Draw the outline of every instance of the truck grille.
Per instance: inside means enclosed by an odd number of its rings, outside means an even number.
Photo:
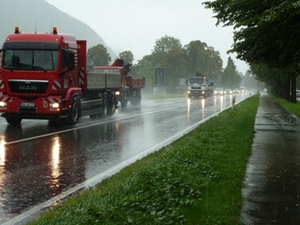
[[[191,89],[198,89],[198,90],[202,88],[200,87],[191,87]]]
[[[19,113],[22,114],[37,114],[37,112],[36,108],[29,107],[31,108],[27,107],[29,108],[19,108]]]
[[[16,93],[46,93],[48,86],[48,81],[42,81],[37,80],[33,81],[27,80],[9,80],[9,87],[11,92]]]

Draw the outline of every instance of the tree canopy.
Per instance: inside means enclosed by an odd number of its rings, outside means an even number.
[[[87,69],[90,70],[95,66],[104,66],[109,65],[110,61],[111,63],[111,59],[110,55],[107,50],[102,44],[99,44],[95,46],[88,49],[87,56]]]
[[[182,46],[179,39],[172,37],[166,35],[166,36],[163,37],[157,40],[156,40],[154,48],[153,53],[167,53],[171,50],[179,50],[183,47]]]
[[[229,57],[227,63],[227,65],[222,74],[221,78],[221,82],[223,86],[223,87],[232,89],[236,88],[240,88],[239,87],[241,83],[242,78],[241,77],[238,73],[234,64],[233,60]]]
[[[233,26],[235,30],[233,38],[234,42],[229,52],[235,52],[238,58],[247,62],[252,66],[262,65],[271,69],[277,69],[277,73],[273,74],[274,78],[278,78],[278,82],[283,82],[282,88],[284,88],[281,93],[285,93],[282,97],[295,102],[295,83],[299,68],[299,60],[300,48],[299,44],[300,38],[300,1],[281,0],[271,1],[249,0],[232,1],[224,0],[216,0],[209,2],[209,1],[202,3],[208,8],[213,10],[214,16],[217,20],[217,25],[222,24],[225,26]],[[258,76],[260,80],[267,83],[269,80],[267,74]],[[267,70],[258,70],[263,74]],[[272,81],[269,85],[275,84]],[[289,93],[293,93],[291,97]]]
[[[123,59],[124,60],[124,64],[130,63],[131,64],[133,63],[134,57],[132,52],[130,51],[124,51],[120,53],[119,54],[119,58]]]
[[[154,73],[155,68],[164,68],[164,85],[171,88],[178,86],[180,80],[191,76],[195,76],[197,72],[203,73],[211,80],[219,82],[222,71],[222,60],[218,51],[215,51],[214,48],[199,40],[193,41],[183,47],[179,39],[168,36],[164,36],[156,41],[151,55],[146,56],[141,60],[138,63],[133,70],[137,76],[145,76],[149,85],[154,85]]]

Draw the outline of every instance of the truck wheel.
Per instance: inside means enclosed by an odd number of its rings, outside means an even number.
[[[116,107],[116,99],[114,95],[115,94],[111,94],[109,98],[109,105],[107,114],[110,116],[111,116],[115,113]]]
[[[80,109],[79,104],[80,104],[78,99],[77,97],[73,97],[70,110],[69,111],[67,117],[67,124],[69,125],[73,125],[77,123],[79,119],[79,111]]]
[[[20,125],[20,124],[22,120],[21,118],[9,117],[7,117],[6,120],[8,124],[13,125],[15,126]]]

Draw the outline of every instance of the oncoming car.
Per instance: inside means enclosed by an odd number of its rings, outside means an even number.
[[[227,94],[232,94],[233,93],[231,89],[226,89],[225,92]]]
[[[224,95],[225,92],[224,92],[223,88],[216,88],[214,91],[214,95]]]

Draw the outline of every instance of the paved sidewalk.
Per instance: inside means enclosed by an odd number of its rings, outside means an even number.
[[[249,158],[245,180],[245,187],[242,192],[244,200],[242,212],[241,216],[242,224],[251,225],[256,225],[261,224],[265,225],[272,224],[280,224],[287,225],[300,224],[300,121],[295,117],[282,108],[279,104],[266,94],[261,94],[259,106],[256,117],[254,131],[255,129],[255,136],[253,140],[251,156]]]

